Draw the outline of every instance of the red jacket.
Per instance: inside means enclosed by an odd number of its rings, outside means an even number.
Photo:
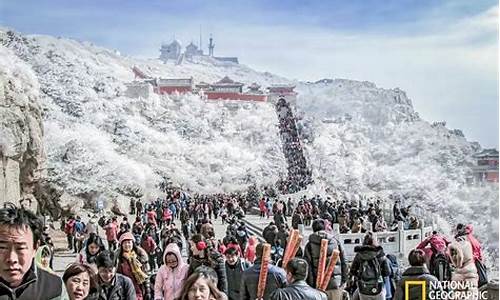
[[[118,227],[116,223],[114,222],[110,222],[109,224],[104,227],[105,233],[106,233],[106,237],[108,241],[113,241],[117,240],[117,229]]]

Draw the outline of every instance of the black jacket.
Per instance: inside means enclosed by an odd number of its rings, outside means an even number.
[[[429,297],[429,293],[431,290],[430,282],[438,282],[437,278],[429,273],[428,269],[424,266],[412,266],[405,270],[402,275],[402,279],[397,285],[395,294],[393,300],[401,300],[406,299],[405,292],[405,281],[426,281],[426,299],[430,299]],[[422,291],[420,285],[409,285],[409,291],[408,300],[418,300],[422,299]]]
[[[356,254],[351,265],[350,275],[357,277],[362,262],[376,258],[378,259],[380,267],[381,275],[383,277],[389,276],[391,273],[391,269],[388,260],[385,256],[382,246],[375,246],[364,245],[360,246],[355,246],[354,250]]]
[[[242,276],[240,292],[240,300],[253,300],[257,299],[257,294],[258,284],[261,266],[261,262],[259,258],[258,260],[256,260],[254,265],[245,271]],[[275,290],[279,288],[284,288],[286,285],[286,274],[283,269],[269,263],[268,273],[267,277],[265,290],[263,299],[266,300],[270,299],[270,294]]]
[[[101,283],[99,290],[99,295],[98,300],[135,300],[136,296],[135,289],[132,282],[130,278],[127,277],[120,274],[115,275],[114,283],[108,287],[109,286],[105,286]]]
[[[203,265],[212,268],[217,274],[218,280],[217,284],[217,288],[222,292],[226,294],[228,293],[228,285],[225,264],[223,256],[215,252],[212,253],[210,258],[198,258],[194,256],[190,256],[190,262],[187,277],[194,273],[197,268]]]
[[[60,299],[64,289],[61,278],[42,269],[35,266],[34,262],[25,276],[21,285],[16,288],[10,288],[6,281],[0,278],[0,300],[16,299],[23,300],[29,300],[33,299],[42,300],[50,300],[52,299],[56,300]]]
[[[319,290],[310,287],[305,281],[301,280],[288,285],[286,288],[278,289],[273,292],[270,297],[271,300],[327,300],[327,295],[323,292]]]
[[[343,249],[339,241],[334,237],[324,231],[319,231],[315,233],[312,233],[309,237],[309,241],[304,250],[304,259],[309,263],[309,272],[307,278],[307,283],[312,287],[316,287],[316,279],[319,261],[321,242],[322,239],[328,239],[327,261],[327,265],[332,253],[336,248],[340,253],[331,278],[326,290],[336,289],[347,281],[347,277],[348,271]]]
[[[229,265],[227,262],[225,263],[227,280],[228,282],[228,291],[227,295],[229,300],[240,300],[240,295],[241,279],[244,271],[250,267],[250,263],[245,260],[240,258],[234,266]]]

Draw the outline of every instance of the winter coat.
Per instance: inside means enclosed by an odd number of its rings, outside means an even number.
[[[252,263],[255,261],[256,257],[256,252],[257,239],[255,236],[251,236],[249,239],[247,249],[246,247],[245,254],[245,259]]]
[[[251,264],[245,260],[240,258],[233,267],[226,262],[225,265],[228,284],[228,293],[227,295],[229,300],[240,300],[240,294],[241,280],[243,272],[249,268]]]
[[[275,290],[270,296],[270,300],[298,300],[296,299],[305,300],[327,300],[327,295],[323,292],[319,290],[310,287],[305,281],[301,280],[291,283],[287,287],[280,289]]]
[[[407,299],[405,297],[405,282],[410,281],[417,281],[426,280],[426,299],[431,299],[429,298],[430,286],[430,282],[438,282],[437,278],[429,273],[427,267],[423,266],[411,266],[403,272],[401,281],[397,285],[395,293],[393,300],[421,300],[422,298],[422,294],[421,286],[417,285],[410,285],[409,290],[409,298]]]
[[[292,225],[293,229],[298,229],[299,224],[303,224],[303,216],[299,213],[295,213],[292,217]]]
[[[328,244],[327,254],[328,262],[333,251],[336,250],[340,251],[330,282],[328,283],[327,290],[336,289],[347,281],[347,274],[348,274],[346,261],[344,257],[344,251],[339,241],[334,237],[324,231],[320,231],[313,233],[309,236],[309,240],[304,249],[304,258],[308,263],[309,267],[308,270],[307,283],[312,287],[316,287],[316,279],[319,262],[321,243],[321,239],[328,239]]]
[[[16,299],[20,300],[37,299],[61,299],[61,296],[66,296],[66,290],[60,277],[36,266],[33,262],[30,268],[25,275],[20,285],[16,288],[10,288],[4,281],[0,281],[0,300],[11,300]]]
[[[134,287],[131,279],[127,277],[120,274],[116,274],[113,280],[114,282],[108,286],[103,284],[102,282],[99,282],[100,287],[99,289],[99,293],[98,300],[136,300],[136,295]]]
[[[149,291],[149,278],[141,285],[138,284],[134,278],[129,263],[124,258],[120,256],[121,252],[121,247],[116,250],[115,254],[115,258],[117,261],[116,266],[117,264],[117,273],[121,274],[131,279],[135,290],[137,299],[143,299],[144,295],[145,295],[144,291]],[[142,265],[143,272],[147,273],[148,265],[149,260],[148,255],[145,250],[139,247],[135,247],[136,251],[137,258]]]
[[[443,253],[447,250],[447,245],[451,243],[450,242],[446,237],[436,234],[433,235],[427,238],[417,245],[417,249],[421,249],[424,250],[428,244],[432,248],[434,252],[439,252]]]
[[[189,267],[183,260],[178,246],[174,243],[170,243],[165,249],[163,258],[164,264],[159,269],[157,273],[156,278],[154,289],[154,299],[172,300],[179,296],[179,293],[181,289],[187,274]],[[166,265],[166,256],[170,253],[174,254],[177,258],[178,262],[178,266],[174,269],[172,269]]]
[[[451,243],[448,248],[448,254],[450,258],[452,264],[455,268],[452,272],[452,281],[459,281],[470,282],[474,287],[478,287],[478,275],[476,267],[474,261],[473,253],[471,244],[466,237],[459,237],[456,242]]]
[[[210,255],[210,258],[200,258],[195,256],[191,256],[190,261],[188,273],[188,277],[200,266],[204,265],[209,267],[213,269],[217,274],[218,279],[217,286],[218,290],[227,294],[228,290],[227,279],[224,259],[222,255],[216,252],[212,252]]]
[[[257,294],[258,284],[261,266],[261,260],[257,259],[254,265],[245,271],[242,276],[240,291],[240,300],[253,300],[257,299]],[[283,269],[271,264],[269,264],[265,290],[263,299],[265,300],[269,299],[272,292],[278,288],[284,288],[286,285],[286,274]]]
[[[391,269],[388,261],[383,251],[383,249],[381,246],[361,245],[363,246],[355,246],[354,250],[356,254],[351,265],[350,274],[352,276],[358,277],[358,273],[363,262],[377,258],[380,266],[381,276],[384,277],[391,275]]]
[[[117,240],[117,236],[118,230],[117,225],[115,222],[111,222],[104,227],[107,241],[115,241]]]

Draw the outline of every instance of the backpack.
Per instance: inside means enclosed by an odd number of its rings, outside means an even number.
[[[392,254],[387,254],[386,257],[388,259],[391,272],[390,277],[392,279],[397,283],[398,282],[402,279],[402,273],[396,256]]]
[[[447,281],[451,280],[451,268],[450,263],[447,258],[445,254],[441,252],[437,252],[432,255],[432,256],[430,260],[430,268],[429,272],[433,275],[440,281]]]
[[[378,258],[374,258],[369,260],[362,260],[358,273],[358,288],[360,293],[364,295],[376,295],[380,294],[384,286],[384,282],[381,273],[381,269],[380,264]]]

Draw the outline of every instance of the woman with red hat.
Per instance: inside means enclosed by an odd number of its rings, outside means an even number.
[[[150,285],[149,277],[147,273],[148,263],[148,256],[145,250],[135,244],[135,239],[132,233],[128,232],[122,234],[119,240],[119,247],[116,254],[117,264],[117,273],[124,275],[132,280],[136,293],[136,298],[139,300],[147,300],[152,299]]]

